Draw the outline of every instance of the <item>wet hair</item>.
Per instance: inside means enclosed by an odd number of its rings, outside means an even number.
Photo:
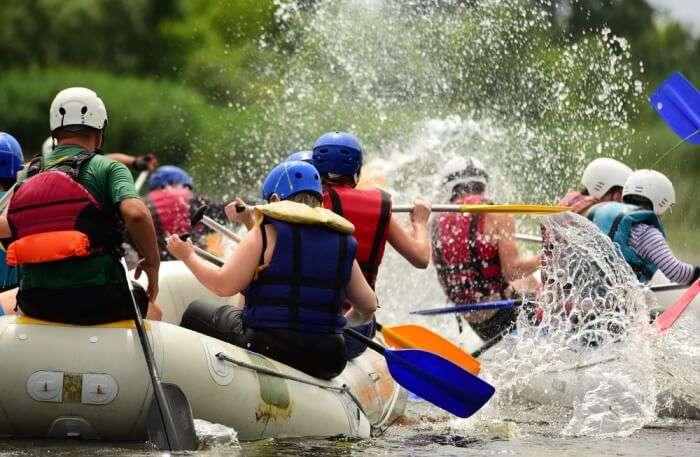
[[[623,197],[623,202],[625,203],[642,207],[648,210],[653,210],[653,205],[651,201],[647,198],[642,196],[636,195],[627,195]]]
[[[286,199],[292,201],[299,203],[305,204],[313,208],[322,206],[323,200],[318,198],[320,197],[316,194],[311,192],[307,192],[303,191],[305,192],[300,192]]]
[[[452,194],[449,200],[454,200],[463,196],[472,195],[480,195],[485,193],[486,187],[485,183],[475,182],[471,182],[467,183],[461,183],[454,186],[452,190]]]

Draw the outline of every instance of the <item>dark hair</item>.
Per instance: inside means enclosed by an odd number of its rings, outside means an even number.
[[[653,205],[651,201],[647,198],[639,195],[627,195],[623,197],[623,202],[629,204],[639,206],[649,210],[653,210]]]
[[[10,189],[16,182],[16,178],[0,178],[0,186],[4,192]]]
[[[472,195],[480,195],[484,193],[486,188],[486,184],[479,182],[471,182],[467,183],[461,183],[454,186],[452,190],[452,194],[450,200],[454,200],[463,196]]]
[[[580,194],[584,196],[588,196],[590,195],[588,189],[584,187],[580,189]]]
[[[355,177],[350,175],[342,175],[331,177],[327,174],[323,174],[322,177],[323,182],[331,183],[337,185],[344,185],[355,186],[356,184]]]
[[[53,137],[60,139],[65,137],[69,137],[79,135],[83,135],[87,136],[96,132],[100,132],[100,130],[94,128],[89,126],[79,125],[68,125],[70,126],[60,127],[56,129],[52,132]]]
[[[612,186],[606,193],[605,195],[610,195],[616,192],[622,192],[623,189],[622,186]]]

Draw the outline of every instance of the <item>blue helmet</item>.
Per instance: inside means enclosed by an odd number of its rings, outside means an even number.
[[[194,185],[191,176],[182,169],[178,167],[170,165],[165,165],[157,168],[151,176],[148,182],[148,189],[153,190],[165,187],[169,185],[182,185],[193,189]]]
[[[17,172],[22,169],[24,160],[22,150],[18,141],[11,135],[0,131],[0,179],[11,179],[16,178]]]
[[[281,200],[287,199],[300,192],[308,192],[316,194],[320,200],[323,198],[321,180],[318,172],[314,166],[308,163],[296,160],[298,161],[286,161],[278,165],[272,169],[264,180],[262,192],[262,198],[268,202],[273,194],[277,194]]]
[[[359,172],[362,165],[362,157],[363,153],[362,148],[358,140],[352,134],[341,132],[329,132],[318,138],[313,148],[313,164],[321,174],[331,173],[342,175],[352,176]]]
[[[313,151],[309,150],[304,150],[302,151],[294,152],[287,157],[284,161],[303,161],[309,163],[313,165]]]

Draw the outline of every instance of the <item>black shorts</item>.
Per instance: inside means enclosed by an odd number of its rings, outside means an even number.
[[[19,289],[17,296],[17,305],[25,315],[44,320],[79,325],[98,325],[123,320],[129,320],[134,318],[132,299],[126,284],[89,287],[58,289],[50,289],[38,288],[25,290]],[[148,297],[142,287],[134,282],[134,296],[143,316],[145,316],[148,308]]]
[[[198,300],[190,304],[182,317],[181,326],[266,356],[300,370],[312,376],[327,379],[333,378],[342,372],[346,365],[344,337],[339,334],[325,334],[302,332],[283,329],[255,329],[247,328],[243,325],[242,310],[229,305],[224,305]]]

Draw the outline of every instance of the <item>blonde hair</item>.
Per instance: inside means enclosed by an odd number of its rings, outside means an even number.
[[[292,201],[299,203],[305,204],[313,208],[322,206],[322,201],[317,194],[309,192],[300,192],[286,199]]]

